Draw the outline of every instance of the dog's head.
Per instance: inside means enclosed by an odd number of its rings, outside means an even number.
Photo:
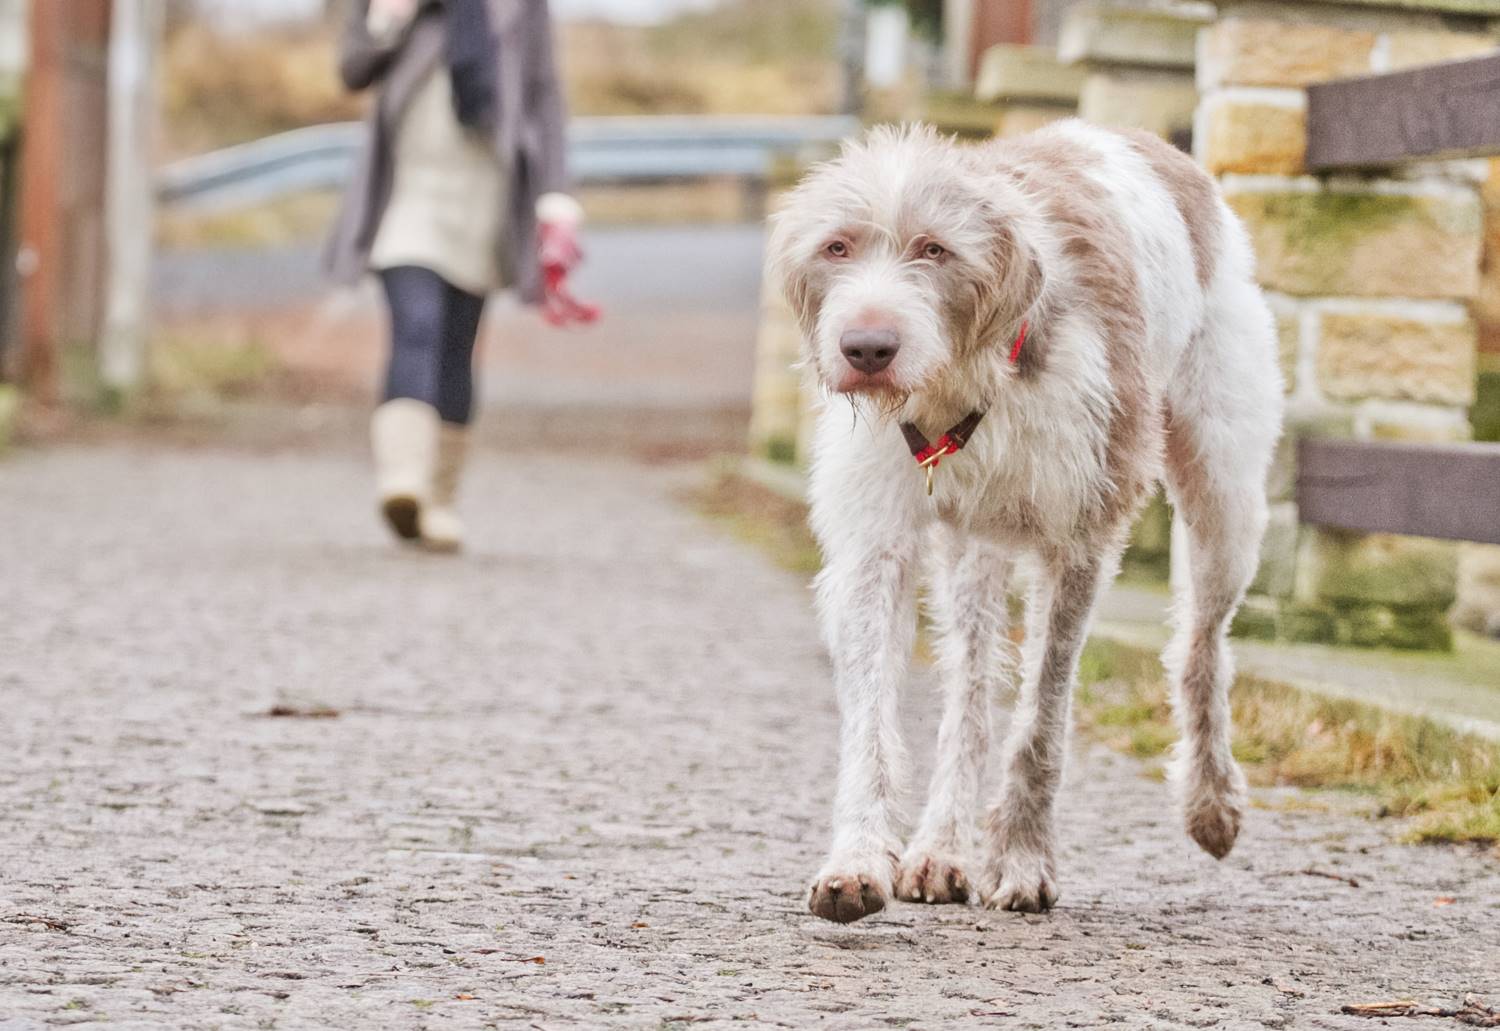
[[[847,144],[839,158],[815,167],[791,194],[773,222],[769,254],[770,274],[779,279],[802,328],[809,359],[825,387],[839,393],[873,395],[895,403],[939,382],[948,373],[1011,342],[1000,335],[1012,331],[1040,290],[1039,262],[1018,228],[1013,186],[976,172],[969,155],[928,128],[876,128],[861,142]]]

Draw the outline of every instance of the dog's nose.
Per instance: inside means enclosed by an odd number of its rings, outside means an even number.
[[[872,375],[885,369],[890,365],[900,348],[899,338],[895,330],[888,328],[854,328],[843,332],[840,341],[841,351],[850,365],[860,372]]]

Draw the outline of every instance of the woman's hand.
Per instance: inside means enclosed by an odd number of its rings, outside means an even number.
[[[600,316],[599,307],[585,303],[574,297],[567,283],[568,276],[584,258],[578,235],[583,217],[582,207],[572,197],[558,193],[548,193],[539,198],[537,205],[539,228],[539,256],[543,272],[544,294],[541,311],[544,318],[553,325],[563,326],[575,323],[587,324],[595,322]]]

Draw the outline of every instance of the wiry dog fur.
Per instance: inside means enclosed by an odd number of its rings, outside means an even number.
[[[815,588],[843,715],[832,849],[811,888],[810,909],[841,923],[878,911],[892,895],[918,902],[963,902],[976,890],[991,907],[1039,912],[1057,899],[1054,803],[1063,771],[1072,684],[1096,596],[1115,573],[1131,522],[1158,479],[1164,479],[1189,541],[1190,586],[1178,600],[1176,634],[1166,653],[1182,738],[1172,771],[1189,834],[1216,858],[1228,853],[1240,829],[1246,787],[1230,752],[1228,624],[1252,578],[1266,517],[1263,481],[1280,425],[1282,392],[1271,318],[1253,278],[1252,257],[1242,230],[1206,173],[1158,139],[1066,122],[1020,139],[961,148],[925,129],[878,129],[803,180],[774,222],[769,258],[805,332],[806,360],[830,395],[818,425],[811,475],[812,522],[826,561]],[[903,755],[896,704],[914,641],[917,585],[924,565],[944,700],[935,766],[925,811],[903,848]],[[990,700],[1015,676],[1020,680],[999,795],[982,824],[983,856],[974,839],[990,734]],[[930,498],[898,425],[909,420],[933,439],[975,409],[987,412],[964,452],[943,461]],[[874,374],[858,371],[840,349],[850,328],[900,341],[891,366]],[[1019,663],[1009,659],[1006,596],[1022,581],[1028,586],[1025,643]],[[1023,321],[1030,327],[1018,363],[1008,353]]]

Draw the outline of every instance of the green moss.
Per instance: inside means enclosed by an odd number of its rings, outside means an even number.
[[[773,435],[762,442],[762,450],[765,457],[771,461],[783,464],[794,464],[796,460],[796,441],[781,435]]]
[[[1164,494],[1159,492],[1142,511],[1132,530],[1129,546],[1122,560],[1122,568],[1126,575],[1161,582],[1168,580],[1170,561],[1171,511]]]
[[[1477,378],[1475,401],[1470,411],[1470,416],[1475,440],[1491,442],[1500,441],[1500,370],[1495,371],[1481,371]]]
[[[1297,293],[1346,293],[1352,252],[1397,229],[1441,240],[1480,232],[1478,208],[1414,196],[1341,191],[1234,194],[1230,202],[1245,218],[1259,242],[1258,249],[1278,256],[1273,263],[1281,269],[1277,274],[1295,282]]]
[[[1252,598],[1247,600],[1236,614],[1232,623],[1230,633],[1236,637],[1261,640],[1275,640],[1279,632],[1279,613],[1277,604],[1269,599]]]
[[[17,388],[8,384],[0,384],[0,455],[9,447],[19,420],[20,408],[20,394]]]
[[[1409,10],[1492,17],[1495,13],[1494,0],[1344,0],[1348,3],[1372,7],[1402,10]]]
[[[1457,549],[1449,542],[1324,530],[1318,537],[1310,575],[1316,596],[1340,606],[1385,605],[1445,610],[1454,601],[1457,579]]]
[[[1452,648],[1452,635],[1444,609],[1433,607],[1402,608],[1378,605],[1342,607],[1337,616],[1339,642],[1361,647],[1387,647],[1405,650],[1425,650],[1446,651]]]
[[[1286,604],[1282,610],[1280,620],[1280,636],[1287,641],[1318,643],[1334,643],[1338,636],[1337,620],[1330,609],[1312,605]]]

